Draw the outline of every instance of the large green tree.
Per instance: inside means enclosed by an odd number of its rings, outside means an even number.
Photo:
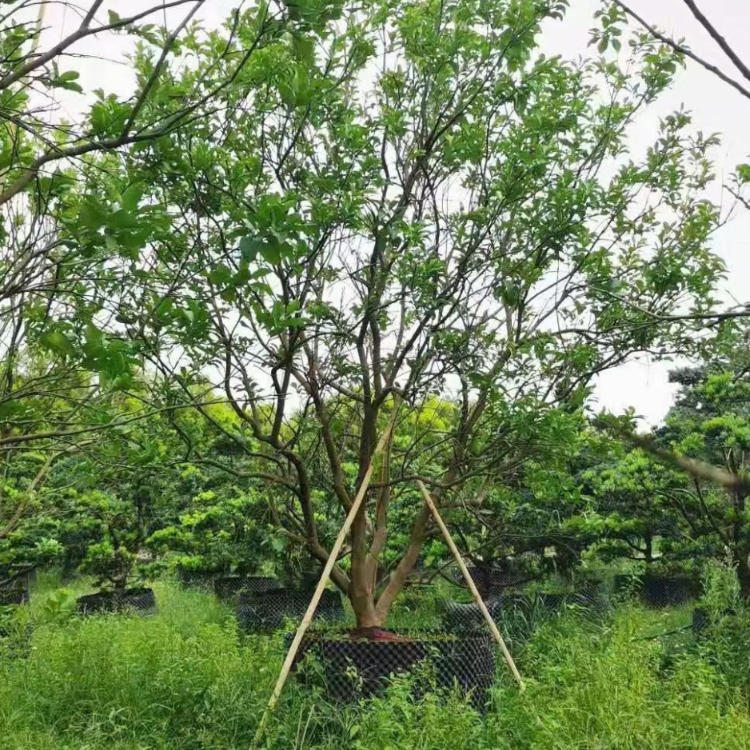
[[[669,84],[679,65],[679,54],[645,36],[634,38],[626,59],[599,58],[573,63],[539,54],[541,23],[564,16],[565,0],[368,0],[358,3],[300,0],[288,4],[289,24],[272,18],[262,2],[233,17],[226,28],[204,37],[189,30],[183,42],[196,63],[180,73],[162,68],[156,95],[145,97],[141,116],[160,122],[170,117],[182,85],[212,91],[210,103],[198,98],[189,123],[156,139],[85,160],[57,215],[60,236],[84,258],[97,258],[97,300],[90,315],[56,328],[46,340],[72,359],[92,341],[121,342],[121,357],[165,385],[160,397],[169,408],[190,404],[253,463],[243,478],[263,482],[283,513],[282,525],[320,561],[328,558],[328,524],[348,510],[372,460],[378,437],[395,408],[399,410],[396,434],[379,461],[367,502],[355,520],[345,563],[336,565],[332,578],[350,596],[360,627],[382,625],[430,533],[430,516],[411,483],[423,478],[444,510],[457,508],[514,479],[527,462],[544,463],[563,450],[568,431],[552,429],[555,414],[570,415],[583,406],[593,376],[639,352],[689,351],[696,343],[695,328],[714,307],[713,288],[723,266],[708,247],[720,213],[703,195],[712,177],[708,153],[717,140],[692,133],[687,112],[666,116],[654,144],[644,155],[627,153],[628,126]],[[206,379],[221,391],[241,425],[225,431],[195,394]],[[410,530],[388,580],[378,584],[394,506]],[[158,61],[141,51],[135,62],[148,80]]]
[[[716,141],[690,133],[690,116],[681,112],[665,118],[653,147],[639,158],[627,158],[627,125],[668,85],[679,63],[671,49],[636,38],[627,67],[599,59],[576,65],[537,54],[541,21],[564,13],[564,2],[365,2],[316,32],[283,34],[247,67],[216,110],[192,127],[145,149],[122,171],[110,170],[110,185],[141,184],[144,200],[171,215],[170,238],[159,251],[170,272],[183,274],[173,287],[117,296],[121,316],[148,337],[152,362],[187,388],[191,371],[214,378],[246,426],[246,449],[257,455],[257,472],[295,501],[300,533],[314,557],[328,557],[317,527],[317,510],[332,498],[346,512],[372,458],[378,434],[399,396],[403,418],[424,411],[435,398],[455,405],[438,429],[416,428],[408,445],[390,445],[378,468],[371,499],[354,523],[347,568],[335,567],[334,580],[349,593],[360,626],[382,625],[428,534],[430,516],[415,497],[405,549],[386,586],[375,587],[380,556],[389,534],[388,510],[397,489],[421,476],[444,506],[467,500],[550,448],[544,427],[548,410],[581,406],[592,376],[638,352],[690,348],[691,316],[708,313],[720,264],[707,247],[719,213],[702,195],[712,175],[706,152]],[[254,21],[236,35],[257,33]],[[205,66],[218,64],[207,49]]]

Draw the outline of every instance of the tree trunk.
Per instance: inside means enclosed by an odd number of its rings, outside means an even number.
[[[369,573],[370,568],[367,563],[367,551],[365,547],[364,555],[362,549],[356,555],[353,549],[352,560],[351,579],[348,594],[355,616],[358,628],[367,628],[383,626],[385,618],[380,617],[376,612],[374,596],[374,583]]]
[[[737,577],[739,583],[740,595],[744,600],[750,600],[750,563],[747,549],[739,551],[736,555]]]
[[[651,565],[653,562],[653,538],[651,532],[647,531],[644,536],[645,548],[645,561],[647,565]]]
[[[737,520],[733,523],[733,531],[734,545],[733,554],[737,568],[737,575],[741,597],[746,600],[750,600],[750,545],[746,537],[744,518],[746,507],[746,491],[741,488],[736,491],[734,497],[734,507]]]

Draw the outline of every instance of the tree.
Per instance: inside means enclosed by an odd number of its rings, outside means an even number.
[[[687,351],[695,322],[713,309],[712,288],[722,266],[706,246],[720,216],[701,194],[712,177],[707,154],[715,139],[689,135],[690,117],[680,112],[663,120],[660,137],[642,161],[624,161],[627,125],[668,85],[679,61],[671,50],[650,40],[637,42],[627,72],[600,59],[579,66],[534,55],[541,20],[562,15],[564,3],[496,2],[371,2],[350,10],[344,23],[303,37],[290,33],[268,46],[222,102],[231,117],[208,115],[190,130],[171,135],[120,172],[108,171],[113,185],[137,182],[172,215],[169,267],[186,269],[182,286],[141,296],[131,288],[117,297],[121,312],[135,327],[151,330],[149,357],[187,389],[193,372],[215,377],[250,436],[244,447],[257,458],[256,476],[295,501],[297,534],[320,561],[328,555],[318,530],[317,511],[331,496],[345,513],[367,469],[380,431],[401,397],[401,422],[432,413],[435,399],[450,404],[438,429],[417,418],[408,444],[391,444],[377,471],[370,502],[355,520],[347,568],[334,567],[334,581],[349,593],[360,626],[382,625],[429,532],[429,512],[414,501],[408,543],[387,584],[376,589],[378,565],[389,534],[388,512],[395,493],[421,476],[442,505],[460,503],[495,485],[545,448],[541,428],[550,409],[582,405],[591,376],[639,351]],[[605,103],[597,96],[603,81],[612,93]],[[622,161],[606,179],[602,171],[616,158]]]
[[[608,12],[600,14],[609,16],[610,22],[605,26],[605,34],[594,39],[605,45],[611,36],[606,32],[616,30],[616,20],[624,18],[622,14],[628,14],[651,35],[677,52],[689,58],[746,97],[750,99],[750,66],[743,61],[740,55],[729,43],[719,30],[701,10],[695,0],[683,0],[685,6],[721,50],[731,64],[728,73],[695,54],[684,40],[676,40],[655,28],[639,15],[624,0],[612,0]],[[736,81],[738,73],[741,81]],[[616,13],[619,8],[620,14]]]
[[[601,521],[595,544],[597,554],[606,559],[624,558],[640,561],[649,569],[657,567],[663,570],[671,568],[682,570],[692,564],[698,566],[701,561],[718,553],[710,531],[696,513],[695,499],[683,473],[653,460],[646,452],[638,448],[630,450],[621,444],[614,444],[603,461],[586,470],[581,477],[582,491],[590,497],[595,514]]]
[[[102,0],[93,0],[86,8],[63,2],[69,18],[81,18],[77,28],[45,47],[46,12],[53,3],[5,2],[0,15],[0,357],[0,469],[14,481],[0,495],[0,540],[21,539],[38,514],[49,515],[39,500],[56,462],[87,449],[93,439],[174,408],[161,400],[155,371],[151,375],[153,400],[143,399],[138,410],[120,411],[115,403],[117,393],[133,389],[143,365],[140,341],[109,304],[115,291],[128,283],[133,259],[169,230],[169,217],[156,205],[148,205],[137,183],[125,185],[117,192],[109,191],[106,208],[89,200],[93,176],[82,167],[100,156],[103,163],[126,164],[138,149],[189,126],[198,111],[204,112],[218,93],[228,87],[256,53],[291,22],[286,6],[260,3],[244,12],[257,20],[255,35],[246,34],[230,48],[214,50],[217,68],[193,71],[189,57],[212,43],[213,36],[194,23],[195,14],[206,0],[161,1],[125,17],[111,10],[103,21]],[[125,34],[135,41],[131,62],[137,77],[130,97],[82,90],[74,61],[84,40],[97,39],[99,55],[107,56],[108,35]],[[62,94],[72,99],[70,110],[83,112],[65,121],[57,110]],[[167,11],[184,12],[171,29],[154,25]],[[25,477],[26,469],[38,460],[38,475]],[[28,543],[11,548],[27,559]],[[229,22],[236,27],[244,18],[238,10]]]
[[[750,497],[750,476],[747,469],[750,446],[750,382],[748,378],[750,367],[747,356],[748,329],[746,325],[736,323],[721,327],[709,350],[710,354],[703,365],[674,371],[670,377],[682,386],[675,404],[668,414],[665,425],[652,436],[639,435],[611,420],[602,420],[601,425],[613,429],[623,439],[682,477],[682,485],[671,491],[676,506],[689,526],[691,538],[702,541],[710,554],[728,554],[736,570],[741,596],[750,598],[750,517],[746,500]]]
[[[663,436],[679,454],[700,459],[711,465],[721,467],[729,474],[746,478],[750,456],[750,381],[746,359],[747,332],[736,338],[738,347],[728,360],[712,362],[704,371],[675,374],[683,386],[676,404],[668,416]],[[694,508],[698,517],[728,552],[736,569],[741,595],[750,599],[750,514],[748,510],[749,489],[746,481],[726,489],[709,484],[694,476],[691,481],[695,499]]]

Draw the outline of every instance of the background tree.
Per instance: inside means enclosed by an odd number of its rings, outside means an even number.
[[[748,371],[747,350],[748,332],[745,324],[722,325],[711,347],[712,356],[702,366],[673,371],[672,378],[682,386],[664,425],[652,436],[639,435],[609,419],[602,420],[599,425],[611,427],[621,439],[644,452],[682,477],[682,484],[668,493],[690,528],[691,538],[699,540],[716,554],[728,554],[735,568],[741,595],[746,598],[750,595],[750,538],[748,522],[747,499],[750,494],[750,478],[747,467],[750,427],[748,420]]]
[[[698,459],[722,468],[728,473],[737,477],[747,477],[750,454],[750,381],[747,357],[747,333],[746,328],[733,337],[729,356],[710,363],[705,369],[676,373],[675,377],[683,386],[675,405],[670,411],[661,439],[667,441],[679,454]],[[750,599],[750,514],[746,503],[750,492],[746,482],[740,482],[733,488],[721,488],[693,476],[689,483],[694,496],[692,508],[694,515],[729,553],[736,570],[742,596]]]
[[[581,477],[582,489],[592,500],[595,515],[603,521],[596,545],[597,554],[607,560],[622,558],[642,562],[647,570],[676,568],[683,569],[692,561],[700,562],[717,551],[707,544],[705,528],[694,517],[693,499],[683,473],[655,461],[640,449],[626,450],[620,445],[615,445],[605,460],[585,471]]]
[[[144,363],[138,337],[110,304],[113,289],[120,290],[136,272],[143,282],[156,265],[153,258],[137,270],[132,264],[135,257],[147,258],[156,236],[167,237],[170,217],[157,205],[147,204],[138,185],[108,186],[106,206],[90,201],[92,175],[86,173],[83,165],[100,153],[104,164],[126,164],[137,149],[189,125],[198,110],[205,111],[216,94],[226,88],[260,48],[291,21],[284,5],[257,4],[244,12],[258,19],[256,36],[245,35],[231,50],[214,49],[218,69],[204,68],[196,75],[189,59],[210,44],[213,37],[193,21],[204,0],[176,0],[156,3],[130,15],[104,14],[102,0],[93,0],[86,8],[64,2],[67,18],[81,18],[77,27],[48,46],[45,26],[52,3],[4,2],[0,16],[0,469],[14,481],[0,495],[0,538],[18,540],[40,506],[39,497],[56,461],[86,449],[95,435],[113,431],[171,408],[154,389],[155,400],[141,400],[140,409],[123,412],[112,401],[118,392],[131,390]],[[86,41],[97,40],[100,54],[107,57],[108,39],[115,33],[128,35],[137,42],[131,60],[136,82],[130,96],[83,91],[73,62]],[[169,29],[154,25],[169,11],[184,12]],[[72,116],[64,120],[58,110],[61,94]],[[36,460],[39,474],[20,479]],[[236,29],[243,17],[238,10],[229,22]]]

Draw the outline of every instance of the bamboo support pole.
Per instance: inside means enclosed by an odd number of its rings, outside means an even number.
[[[366,496],[371,481],[375,461],[384,450],[394,429],[398,412],[399,400],[397,400],[388,426],[378,442],[351,508],[330,552],[319,582],[286,656],[272,694],[259,724],[252,747],[257,748],[263,737],[268,720],[275,708],[287,679],[303,638],[311,623],[318,605],[335,563],[356,516]]]
[[[468,570],[458,549],[455,544],[449,531],[442,519],[434,503],[430,494],[421,480],[416,481],[425,502],[439,527],[448,546],[455,558],[461,572],[495,639],[499,645],[508,666],[519,686],[520,691],[524,690],[524,682],[501,634],[490,614]]]

